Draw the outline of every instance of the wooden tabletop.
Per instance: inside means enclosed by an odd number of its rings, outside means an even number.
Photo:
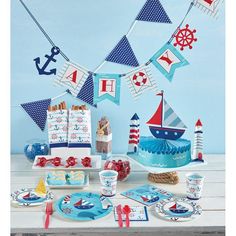
[[[225,155],[213,155],[204,155],[209,165],[193,168],[189,171],[183,170],[179,171],[180,183],[176,185],[158,184],[151,183],[147,179],[147,172],[143,170],[139,167],[133,164],[131,174],[126,182],[119,182],[117,188],[117,195],[111,198],[114,205],[122,204],[123,205],[128,204],[132,206],[142,205],[137,202],[122,196],[119,193],[126,190],[149,183],[164,189],[178,195],[184,195],[186,191],[185,174],[190,171],[195,171],[205,176],[205,181],[203,191],[203,195],[199,202],[203,210],[203,215],[194,221],[184,222],[174,222],[166,221],[156,216],[153,206],[148,208],[149,221],[145,222],[132,222],[129,229],[125,228],[119,229],[112,213],[105,217],[94,221],[78,222],[63,219],[55,212],[51,219],[50,225],[48,230],[43,229],[45,213],[45,206],[29,207],[11,207],[11,233],[33,233],[37,234],[48,233],[58,235],[67,235],[73,233],[80,235],[110,235],[115,236],[122,232],[126,235],[143,235],[147,236],[152,235],[177,235],[186,236],[208,234],[212,235],[219,234],[224,235],[225,227]],[[46,172],[42,171],[32,170],[32,163],[29,162],[24,155],[12,155],[11,162],[11,190],[14,191],[21,188],[30,187],[35,187],[40,177],[44,177]],[[99,193],[100,183],[97,171],[90,174],[90,187],[80,190],[81,189],[52,190],[55,196],[55,200],[66,194],[83,191],[89,191]]]

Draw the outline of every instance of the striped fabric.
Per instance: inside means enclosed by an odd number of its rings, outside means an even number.
[[[97,105],[95,105],[93,101],[94,93],[94,88],[93,77],[91,73],[86,80],[77,96],[77,98],[95,107],[97,107]]]
[[[138,60],[137,59],[129,42],[126,36],[123,36],[123,37],[118,43],[115,47],[106,58],[105,60],[108,61],[120,64],[122,64],[135,67],[139,66]]]
[[[163,126],[172,127],[183,128],[187,128],[183,122],[181,120],[176,114],[166,101],[164,99],[164,119]]]
[[[136,18],[136,20],[143,21],[155,22],[164,23],[172,23],[164,9],[159,0],[147,0],[145,4],[141,10]]]

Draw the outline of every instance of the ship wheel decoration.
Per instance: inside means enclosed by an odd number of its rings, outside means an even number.
[[[175,44],[174,42],[174,46],[180,45],[180,50],[182,50],[186,47],[189,47],[189,49],[192,49],[192,43],[197,41],[197,38],[194,37],[194,35],[196,32],[196,30],[191,30],[190,31],[188,23],[187,25],[186,23],[186,27],[179,30],[174,36],[176,40]]]

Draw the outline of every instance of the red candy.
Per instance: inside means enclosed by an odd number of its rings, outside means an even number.
[[[66,168],[70,167],[71,165],[71,167],[76,165],[77,163],[77,158],[76,158],[72,156],[70,157],[66,160],[67,163]]]
[[[107,170],[114,170],[118,172],[118,179],[119,181],[123,181],[127,179],[129,175],[131,170],[129,161],[123,160],[117,160],[119,161],[113,160],[108,160],[105,162],[104,169]]]
[[[91,162],[91,158],[89,157],[85,157],[81,159],[81,162],[84,167],[92,167]]]
[[[45,167],[46,163],[47,165],[48,160],[44,157],[39,157],[37,161],[38,161],[36,165],[36,166]]]
[[[60,157],[56,157],[52,159],[51,158],[51,162],[54,166],[58,167],[56,166],[62,166],[61,162],[61,158]]]

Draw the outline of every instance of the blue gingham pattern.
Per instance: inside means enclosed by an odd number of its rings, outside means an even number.
[[[42,100],[21,104],[21,106],[27,113],[41,130],[43,131],[45,127],[47,116],[47,111],[49,104],[50,106],[51,100],[52,99],[46,99]]]
[[[94,94],[94,88],[93,77],[91,73],[86,80],[80,91],[77,96],[77,98],[95,107],[98,107],[95,105],[94,104],[93,98]]]
[[[128,37],[124,36],[122,38],[115,47],[106,58],[105,60],[108,61],[120,64],[122,64],[135,67],[139,66],[138,60],[137,59],[127,38]]]
[[[157,22],[162,23],[172,23],[168,16],[159,0],[147,0],[145,4],[141,10],[136,18],[136,20],[141,21]]]

